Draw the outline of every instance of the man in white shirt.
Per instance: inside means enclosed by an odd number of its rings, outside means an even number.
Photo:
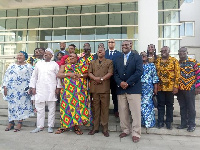
[[[49,109],[48,116],[48,131],[49,133],[53,133],[53,129],[55,122],[55,115],[56,103],[57,99],[56,94],[58,94],[61,87],[60,81],[56,76],[59,70],[59,67],[57,63],[51,60],[53,56],[53,51],[49,48],[47,48],[44,55],[44,60],[38,62],[36,65],[31,78],[29,86],[32,94],[35,95],[35,105],[37,113],[37,128],[30,132],[32,133],[36,133],[43,130],[44,129],[45,113],[45,102],[48,106],[48,111]]]

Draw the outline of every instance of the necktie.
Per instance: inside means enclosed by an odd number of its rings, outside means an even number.
[[[113,51],[110,51],[110,58],[112,61],[113,55]]]
[[[124,55],[124,65],[126,65],[127,61],[127,55]]]

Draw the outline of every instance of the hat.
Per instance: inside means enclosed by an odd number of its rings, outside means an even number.
[[[53,56],[54,54],[54,52],[49,48],[48,48],[44,51],[49,51]]]

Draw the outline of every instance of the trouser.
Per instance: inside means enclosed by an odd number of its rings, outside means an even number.
[[[122,95],[118,95],[118,103],[119,109],[120,125],[123,133],[130,134],[132,131],[132,136],[135,136],[140,138],[141,134],[141,94],[124,94]],[[130,124],[129,109],[130,109],[133,122],[132,123],[132,130]]]
[[[188,125],[194,127],[196,125],[195,122],[196,113],[195,108],[195,90],[185,91],[187,90],[179,90],[177,97],[180,107],[181,123],[181,125],[185,126]]]
[[[36,101],[35,105],[37,112],[37,126],[38,128],[42,128],[44,127],[45,117],[45,102],[43,102],[37,103]],[[48,127],[54,127],[55,122],[55,118],[56,102],[54,101],[48,101],[46,102],[48,106]]]
[[[165,107],[166,104],[166,124],[168,123],[172,123],[173,121],[173,111],[174,107],[173,109],[174,101],[174,93],[173,95],[172,91],[159,91],[157,95],[158,101],[158,108],[157,106],[158,112],[158,123],[164,123]]]
[[[110,86],[112,98],[113,103],[114,107],[114,112],[118,112],[118,104],[117,95],[116,91],[117,85],[115,81],[113,76],[112,75],[110,82]]]
[[[104,93],[106,94],[96,93],[92,93],[93,103],[92,101],[93,108],[92,106],[94,113],[94,125],[93,130],[99,130],[99,125],[101,124],[103,128],[103,132],[106,132],[108,129],[109,112],[110,96],[110,94]]]

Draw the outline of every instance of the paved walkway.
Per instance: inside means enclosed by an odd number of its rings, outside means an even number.
[[[160,135],[146,134],[142,135],[141,139],[139,143],[132,143],[131,136],[120,139],[118,136],[120,132],[110,132],[110,137],[107,138],[102,135],[102,133],[98,133],[92,136],[86,134],[89,131],[84,131],[84,135],[77,135],[73,132],[68,131],[59,135],[52,133],[47,133],[47,130],[37,133],[30,133],[30,130],[35,129],[32,127],[25,127],[19,132],[15,133],[12,131],[4,132],[5,126],[0,126],[0,150],[179,150],[199,150],[200,144],[200,137],[175,136],[165,135]]]

